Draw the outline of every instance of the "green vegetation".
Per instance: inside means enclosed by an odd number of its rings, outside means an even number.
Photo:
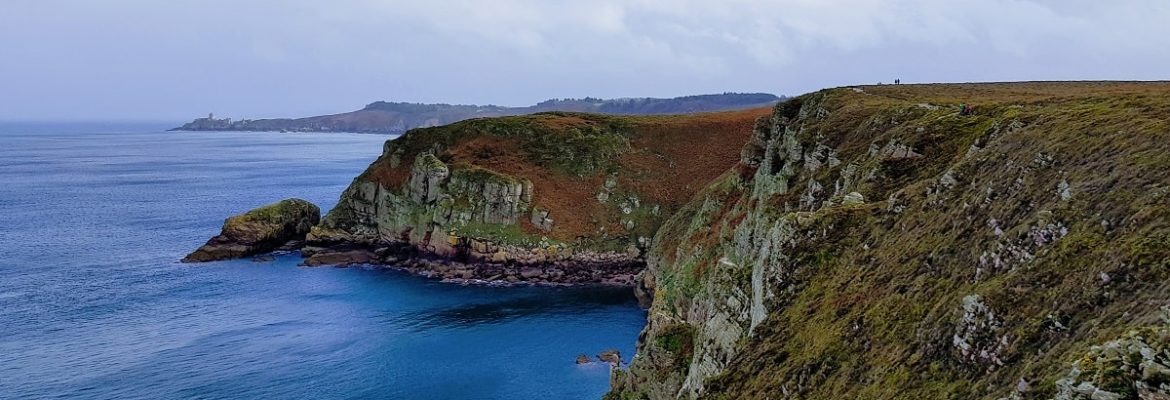
[[[1155,398],[1155,394],[1162,394],[1170,385],[1170,320],[1161,324],[1128,331],[1119,338],[1093,347],[1075,360],[1066,376],[1056,382],[1057,398],[1068,399],[1116,398],[1120,399]]]
[[[564,246],[558,241],[542,236],[525,233],[515,224],[490,224],[475,222],[469,222],[450,226],[451,233],[460,237],[483,239],[499,244],[518,246],[525,248],[546,248],[550,246]]]
[[[660,349],[664,350],[672,355],[674,369],[679,370],[684,370],[691,363],[694,350],[694,328],[688,325],[682,324],[676,324],[665,328],[659,333],[655,339],[655,343]]]
[[[288,199],[265,205],[249,211],[241,215],[253,220],[268,221],[277,221],[286,218],[292,218],[299,215],[305,210],[313,210],[318,208],[316,206],[304,200],[296,199]]]
[[[1170,208],[1166,202],[1170,161],[1170,85],[1159,83],[1028,83],[1020,84],[890,86],[830,89],[778,104],[769,123],[757,124],[756,141],[744,150],[743,164],[704,191],[662,225],[649,256],[655,301],[650,311],[650,328],[629,371],[615,376],[614,396],[745,398],[1132,398],[1165,395],[1164,354],[1170,335],[1150,327],[1170,290]],[[682,369],[667,361],[677,344],[680,320],[693,331],[693,355]],[[866,200],[841,206],[847,194],[859,192]],[[958,103],[975,104],[974,114],[959,115]]]

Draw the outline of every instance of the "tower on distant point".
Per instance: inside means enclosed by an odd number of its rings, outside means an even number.
[[[213,113],[209,113],[208,118],[209,120],[213,120],[214,119],[214,115]]]

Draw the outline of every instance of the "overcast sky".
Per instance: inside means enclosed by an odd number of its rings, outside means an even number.
[[[185,120],[211,111],[230,117],[302,116],[349,111],[376,100],[514,105],[528,105],[551,97],[661,97],[730,91],[756,91],[795,95],[824,87],[884,81],[925,82],[1104,79],[1160,80],[1170,78],[1170,0],[855,0],[492,0],[0,0],[0,120],[96,119]]]

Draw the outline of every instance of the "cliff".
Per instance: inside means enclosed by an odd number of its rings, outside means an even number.
[[[515,107],[387,102],[374,102],[359,110],[347,113],[292,119],[269,119],[247,120],[216,119],[212,116],[198,119],[172,130],[187,131],[282,131],[317,132],[402,133],[413,128],[439,126],[473,118],[508,116],[554,111],[602,113],[617,115],[659,115],[751,109],[769,106],[780,100],[777,96],[761,93],[724,93],[719,94],[688,96],[667,99],[647,98],[613,99],[606,100],[593,98],[575,99],[554,99],[526,107]]]
[[[638,278],[641,296],[652,300],[647,327],[639,339],[638,352],[628,370],[615,370],[610,398],[979,399],[1057,398],[1062,399],[1166,398],[1170,388],[1170,321],[1165,313],[1170,287],[1170,83],[1016,83],[1012,84],[873,86],[824,90],[782,102],[754,130],[736,164],[661,225],[647,254],[647,269]]]
[[[365,263],[388,264],[426,275],[462,280],[475,279],[526,282],[629,284],[644,265],[644,252],[661,223],[719,174],[736,164],[742,144],[749,138],[755,119],[768,113],[766,109],[676,116],[620,116],[573,113],[543,113],[524,116],[476,119],[439,127],[416,129],[386,143],[382,155],[344,191],[337,206],[309,233],[303,253],[309,265]]]

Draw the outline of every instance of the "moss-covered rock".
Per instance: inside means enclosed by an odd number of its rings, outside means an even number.
[[[1058,400],[1123,399],[1157,399],[1170,398],[1170,321],[1165,319],[1162,323],[1129,331],[1117,339],[1092,347],[1073,362],[1067,375],[1056,382],[1057,392],[1054,398]]]
[[[212,238],[205,244],[182,259],[183,262],[204,262],[246,257],[253,255],[272,251],[293,241],[303,241],[310,228],[320,222],[320,209],[308,201],[297,199],[287,199],[279,202],[266,205],[226,219],[220,234]]]

